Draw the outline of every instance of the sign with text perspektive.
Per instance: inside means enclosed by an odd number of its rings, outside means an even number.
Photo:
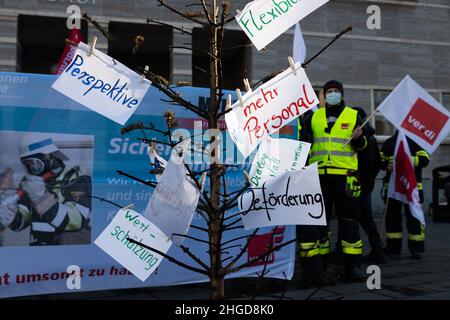
[[[296,73],[290,67],[268,82],[262,85],[254,91],[248,93],[242,97],[243,102],[242,106],[239,100],[231,106],[232,110],[225,114],[225,119],[230,136],[240,152],[246,158],[255,150],[259,143],[270,134],[275,132],[307,111],[312,107],[318,104],[319,100],[316,95],[312,86],[303,68],[300,67],[300,63],[295,63]]]
[[[72,61],[57,79],[52,86],[52,88],[92,110],[122,125],[124,125],[138,107],[150,86],[151,82],[145,79],[121,63],[98,50],[94,49],[90,56],[87,55],[91,47],[80,41],[74,57]]]
[[[260,50],[279,36],[292,26],[329,1],[330,0],[256,0],[247,4],[243,10],[239,12],[236,18],[238,23],[258,50]]]
[[[129,240],[127,239],[132,239],[145,245],[160,251],[166,254],[172,243],[166,235],[152,223],[143,216],[132,210],[128,210],[121,209],[107,227],[94,242],[98,246],[142,281],[145,281],[156,269],[163,259],[161,255]]]

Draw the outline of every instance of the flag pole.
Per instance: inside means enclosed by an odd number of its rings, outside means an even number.
[[[360,127],[362,129],[376,114],[381,106],[381,103],[370,116],[366,118],[366,119]],[[343,147],[344,147],[354,138],[352,137],[350,138],[344,143]]]

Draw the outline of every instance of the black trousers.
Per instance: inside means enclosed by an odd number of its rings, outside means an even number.
[[[384,245],[379,233],[373,217],[372,205],[371,192],[363,190],[361,193],[360,199],[361,213],[361,217],[360,221],[362,227],[366,233],[371,247],[373,251],[384,251]]]
[[[389,200],[385,220],[386,233],[387,237],[386,241],[388,253],[395,254],[400,254],[402,247],[402,209],[404,209],[406,220],[406,224],[408,232],[408,247],[410,251],[424,252],[424,230],[419,220],[412,215],[410,211],[409,206],[395,199],[389,198]]]
[[[323,243],[329,239],[329,226],[333,205],[334,205],[340,228],[340,239],[347,244],[356,244],[361,242],[359,231],[360,206],[359,199],[349,196],[347,192],[347,178],[343,175],[320,175],[320,180],[327,218],[327,226],[298,226],[298,237],[301,249],[303,243],[312,243],[316,242]],[[302,258],[302,262],[305,275],[309,273],[313,274],[318,272],[322,272],[326,266],[326,262],[328,254],[321,254],[320,256],[316,255],[308,256]],[[348,267],[352,267],[360,264],[361,254],[350,254],[345,252],[345,245],[342,245],[344,264]]]

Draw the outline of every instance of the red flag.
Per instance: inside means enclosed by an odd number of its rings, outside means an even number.
[[[57,75],[61,74],[70,63],[72,60],[74,56],[76,49],[74,46],[67,44],[61,57],[58,64],[55,74]],[[75,28],[73,29],[72,29],[70,33],[69,40],[72,41],[77,44],[81,41],[84,41],[80,30]]]
[[[389,188],[388,197],[398,200],[406,204],[408,204],[412,215],[418,219],[425,226],[425,220],[420,200],[416,177],[409,146],[405,136],[400,130],[397,139],[393,165],[393,170],[391,174]]]

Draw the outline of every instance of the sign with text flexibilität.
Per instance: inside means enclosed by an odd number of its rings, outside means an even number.
[[[167,253],[172,243],[166,235],[152,223],[140,214],[132,210],[127,210],[121,209],[107,227],[95,241],[95,244],[131,272],[142,281],[145,281],[156,269],[163,259],[161,255],[128,240],[130,238],[156,250]]]
[[[230,136],[243,156],[247,158],[264,138],[265,140],[268,135],[277,131],[320,102],[303,68],[300,67],[300,63],[295,63],[296,70],[295,75],[290,67],[268,82],[262,85],[254,91],[248,93],[242,97],[243,105],[238,101],[231,106],[233,110],[225,114],[225,119]]]
[[[122,125],[124,125],[138,107],[150,86],[151,82],[145,79],[119,62],[105,54],[95,49],[89,57],[88,53],[91,47],[80,41],[74,57],[72,61],[52,85],[52,88],[92,110]]]
[[[239,207],[245,230],[269,226],[292,225],[326,225],[325,206],[319,179],[317,162],[303,169],[295,171],[288,171],[278,176],[263,183],[260,187],[251,189],[242,195],[239,200]]]
[[[244,31],[255,46],[259,51],[295,24],[320,7],[330,0],[256,0],[247,4],[243,10],[239,12],[236,18],[239,25]]]

